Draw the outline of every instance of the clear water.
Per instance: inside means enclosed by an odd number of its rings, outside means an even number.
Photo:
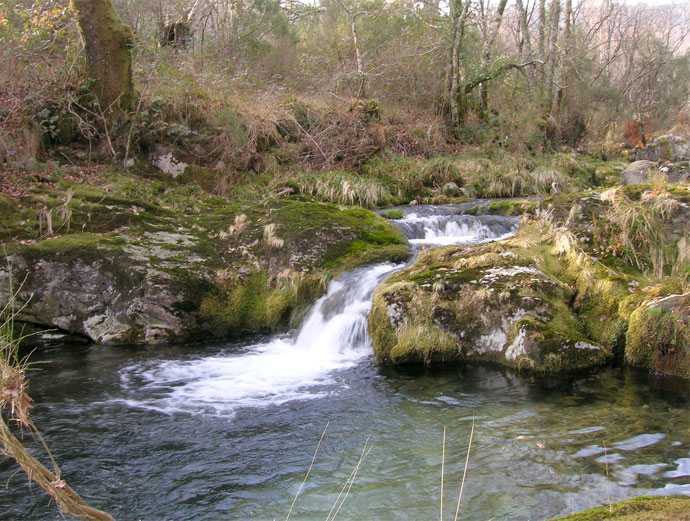
[[[321,434],[328,427],[313,468],[289,519],[325,521],[368,439],[373,446],[359,470],[337,519],[414,521],[440,518],[442,431],[447,428],[444,494],[445,520],[453,518],[473,420],[475,429],[459,519],[543,519],[623,498],[652,493],[690,493],[690,419],[687,384],[613,369],[583,378],[540,380],[493,368],[468,367],[414,374],[379,368],[373,362],[365,323],[374,287],[397,266],[384,264],[355,271],[336,280],[296,334],[232,344],[204,344],[147,348],[47,345],[33,354],[41,370],[31,376],[31,391],[37,405],[33,417],[63,468],[64,478],[88,500],[121,520],[285,519],[310,463]],[[31,486],[11,461],[0,460],[0,519],[56,520],[61,518],[40,489]],[[510,233],[515,222],[480,219],[449,226],[444,214],[407,216],[428,221],[405,232],[415,239],[438,233],[444,242],[466,242],[466,230],[473,229],[476,242]]]

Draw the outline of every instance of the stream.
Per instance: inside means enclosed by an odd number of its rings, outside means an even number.
[[[95,507],[108,511],[118,520],[285,520],[326,427],[314,465],[290,516],[294,521],[338,519],[388,521],[415,521],[439,519],[443,428],[447,427],[443,497],[445,520],[454,517],[472,426],[474,431],[459,520],[540,520],[639,495],[680,493],[690,495],[690,421],[687,384],[618,367],[575,378],[536,378],[499,368],[472,366],[427,370],[395,370],[375,365],[366,320],[375,287],[403,265],[379,264],[343,274],[331,282],[327,294],[316,303],[297,332],[269,337],[257,337],[241,342],[191,343],[162,347],[120,347],[74,344],[48,336],[31,358],[39,370],[31,373],[30,393],[36,404],[32,416],[62,468],[64,479]],[[484,242],[508,237],[517,229],[517,218],[463,215],[464,206],[405,207],[405,217],[396,223],[417,247]],[[0,520],[62,520],[49,498],[9,461],[0,458]],[[354,482],[341,507],[338,496],[358,465]],[[368,439],[365,459],[357,465]]]

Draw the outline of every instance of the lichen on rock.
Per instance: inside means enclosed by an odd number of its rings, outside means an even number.
[[[9,278],[23,283],[17,300],[24,305],[18,319],[87,336],[97,342],[122,343],[153,343],[205,336],[239,335],[252,331],[269,331],[290,326],[291,317],[300,313],[325,291],[327,279],[342,271],[368,262],[406,259],[410,252],[406,240],[395,226],[370,211],[289,198],[239,206],[221,198],[203,197],[178,209],[114,195],[98,187],[70,187],[70,199],[49,190],[42,200],[55,207],[43,211],[55,214],[69,204],[71,228],[85,231],[37,240],[16,240],[7,246],[11,267],[0,267],[0,303],[9,300]],[[22,233],[23,209],[11,200],[0,199],[0,204],[8,208],[8,230],[3,230],[9,240]],[[68,232],[64,224],[55,222],[55,231]],[[266,228],[272,231],[267,240]]]
[[[488,361],[519,368],[548,373],[585,368],[603,364],[610,357],[611,351],[586,338],[581,322],[568,306],[572,290],[540,269],[523,249],[507,243],[465,247],[449,247],[422,254],[415,265],[389,279],[376,290],[369,326],[374,342],[376,358],[383,363],[430,363],[452,361]],[[428,347],[435,342],[436,348]]]

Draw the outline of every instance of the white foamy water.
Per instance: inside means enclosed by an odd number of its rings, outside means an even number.
[[[367,316],[370,309],[373,291],[386,276],[403,265],[385,263],[352,271],[343,275],[332,282],[326,295],[318,300],[295,337],[285,336],[276,337],[269,342],[251,346],[240,353],[226,353],[197,359],[157,361],[152,364],[131,366],[122,371],[121,380],[125,389],[138,389],[138,394],[146,394],[145,398],[131,398],[126,401],[131,406],[144,407],[169,412],[209,412],[217,414],[232,414],[237,408],[276,405],[296,399],[309,399],[321,396],[326,392],[325,386],[335,384],[334,373],[338,370],[347,369],[372,352],[371,341],[367,332]]]
[[[493,216],[477,216],[445,214],[437,215],[424,215],[416,213],[411,213],[398,223],[402,230],[408,236],[410,243],[418,245],[457,245],[486,242],[505,239],[513,235],[518,227],[518,220],[514,218],[509,218]]]
[[[129,406],[149,408],[166,412],[201,412],[231,416],[238,408],[277,405],[291,401],[317,398],[338,390],[337,372],[353,366],[372,353],[371,340],[367,331],[367,319],[374,290],[388,275],[404,266],[387,263],[358,269],[341,275],[330,284],[327,294],[318,300],[295,335],[278,336],[267,342],[249,346],[240,351],[222,353],[200,358],[151,361],[126,367],[120,375]],[[518,220],[491,216],[479,217],[443,214],[425,215],[412,214],[397,222],[412,244],[460,244],[501,239],[515,232]]]

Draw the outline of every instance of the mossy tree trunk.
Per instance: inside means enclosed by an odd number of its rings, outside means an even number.
[[[133,84],[131,47],[133,40],[132,30],[121,22],[110,0],[71,0],[71,5],[76,14],[80,33],[85,47],[88,77],[94,81],[94,88],[103,112],[106,113],[119,106],[122,110],[132,110],[134,105],[134,88]]]

